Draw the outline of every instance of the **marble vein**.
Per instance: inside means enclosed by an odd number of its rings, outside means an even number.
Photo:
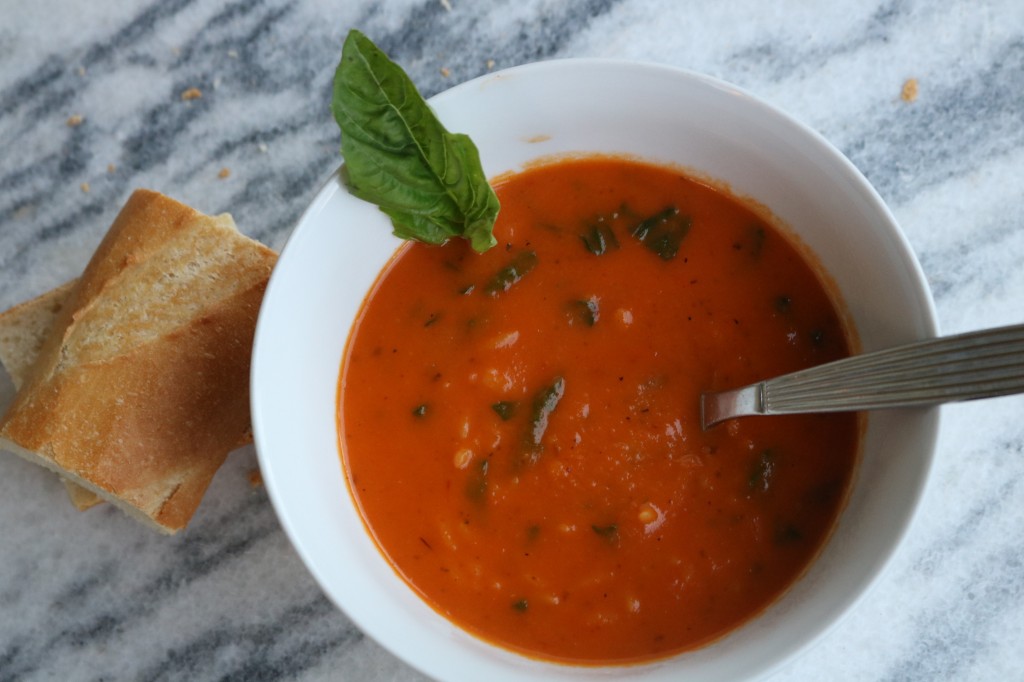
[[[18,679],[32,672],[49,657],[64,649],[77,647],[84,639],[101,642],[118,636],[136,620],[146,618],[167,599],[173,599],[180,589],[212,572],[224,569],[229,562],[237,559],[277,527],[272,515],[268,514],[263,496],[252,496],[230,514],[210,522],[195,532],[176,539],[177,550],[173,555],[173,562],[152,575],[117,604],[106,604],[106,595],[97,591],[98,586],[120,578],[119,574],[128,569],[122,564],[105,561],[84,578],[73,576],[70,582],[60,586],[50,609],[58,619],[71,620],[70,624],[57,628],[46,638],[25,637],[0,650],[0,670],[10,677],[0,679]],[[235,514],[243,514],[262,519],[257,528],[249,524],[242,526],[235,523]],[[73,603],[69,607],[69,594]]]
[[[615,9],[621,0],[586,0],[570,3],[534,0],[526,3],[503,2],[473,7],[468,4],[448,13],[438,2],[424,2],[414,7],[398,27],[377,31],[384,6],[374,4],[362,23],[380,46],[406,69],[426,97],[435,94],[451,85],[487,73],[489,59],[499,68],[557,56],[574,34],[586,31],[591,24]],[[502,12],[513,16],[503,21],[494,19]],[[440,68],[448,68],[449,76],[443,76]]]
[[[1011,545],[980,557],[970,574],[957,581],[948,592],[954,598],[939,600],[913,618],[915,634],[912,639],[913,643],[880,679],[888,682],[943,679],[978,679],[973,671],[978,661],[989,656],[990,643],[1001,635],[1002,619],[1006,612],[1024,596],[1024,585],[1018,580],[1024,568],[1018,547]],[[978,599],[998,605],[994,608],[979,610],[970,607]],[[950,612],[964,615],[954,620],[949,618]]]
[[[345,32],[359,27],[392,54],[428,95],[492,70],[540,59],[579,57],[641,59],[692,69],[738,84],[822,132],[858,166],[892,208],[923,266],[944,328],[951,332],[1024,320],[1024,173],[1024,5],[1016,0],[928,2],[921,0],[844,0],[815,7],[799,0],[678,3],[671,0],[449,0],[352,0],[343,4],[314,0],[115,0],[89,5],[62,0],[9,4],[0,35],[0,310],[77,275],[128,194],[136,187],[157,188],[210,213],[231,211],[243,231],[279,248],[314,192],[339,164],[338,137],[327,106],[331,79]],[[419,680],[423,677],[375,645],[325,599],[288,544],[265,495],[247,482],[256,462],[250,447],[230,456],[186,535],[158,538],[111,508],[72,513],[54,476],[13,457],[0,457],[0,680]],[[778,672],[772,680],[1014,680],[1024,668],[1024,568],[1018,542],[1024,531],[1024,397],[948,408],[932,485],[907,542],[876,589],[819,646]],[[917,101],[901,101],[899,88],[911,76],[921,82]],[[0,376],[0,405],[13,395],[8,379]],[[203,97],[182,101],[182,91],[195,87]]]
[[[276,680],[296,675],[315,665],[331,651],[358,643],[364,635],[353,628],[338,627],[334,606],[324,598],[318,597],[310,601],[290,607],[273,622],[252,626],[239,626],[229,623],[220,624],[198,633],[185,643],[167,651],[165,655],[139,674],[139,679],[148,682],[191,678],[201,674],[220,658],[222,667],[220,679],[244,681]],[[280,632],[297,626],[312,631],[310,638],[291,638],[281,641]]]
[[[899,204],[932,185],[956,175],[969,172],[985,161],[1019,147],[1024,136],[1020,124],[1020,113],[1024,107],[1024,41],[1015,40],[1001,47],[987,69],[960,75],[956,81],[939,87],[927,101],[865,122],[864,133],[843,148],[844,153],[855,163],[888,201]],[[977,119],[983,112],[983,123]]]
[[[868,49],[880,43],[885,44],[908,19],[910,3],[905,0],[893,0],[875,7],[873,12],[862,21],[855,22],[840,40],[834,40],[827,43],[791,44],[781,43],[776,37],[746,46],[727,57],[727,61],[752,72],[760,78],[770,80],[780,80],[823,68],[829,60]]]

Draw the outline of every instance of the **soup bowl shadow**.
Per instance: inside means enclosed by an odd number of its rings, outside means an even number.
[[[254,434],[263,479],[285,532],[326,595],[362,630],[408,664],[439,680],[685,679],[695,681],[759,679],[811,646],[851,610],[882,574],[910,526],[929,476],[938,429],[937,409],[878,412],[867,416],[860,461],[849,499],[828,544],[800,580],[760,616],[707,647],[654,662],[629,666],[568,666],[530,659],[470,636],[434,611],[395,574],[369,535],[346,486],[337,433],[338,378],[347,337],[367,293],[399,244],[382,212],[348,194],[337,172],[328,179],[294,229],[268,286],[257,326],[252,363],[251,399]],[[483,76],[436,96],[430,103],[449,130],[466,133],[476,142],[488,177],[517,171],[541,159],[566,155],[615,154],[683,168],[768,208],[827,274],[864,352],[937,335],[934,306],[919,264],[887,207],[858,170],[822,137],[744,91],[710,78],[668,67],[602,60],[561,60],[523,66]]]

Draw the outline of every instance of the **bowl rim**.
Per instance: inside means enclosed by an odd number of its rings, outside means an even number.
[[[515,76],[580,69],[621,69],[646,71],[693,82],[743,99],[748,106],[786,126],[815,146],[835,163],[892,228],[890,236],[910,270],[907,274],[917,289],[925,337],[939,335],[939,326],[935,303],[923,271],[904,232],[875,188],[848,158],[822,135],[799,120],[746,90],[720,79],[687,69],[655,62],[608,58],[557,58],[524,64],[485,74],[453,86],[429,98],[428,102],[433,108],[471,88],[479,88],[489,82]],[[394,646],[378,628],[370,627],[356,614],[351,613],[332,591],[311,558],[299,529],[292,522],[283,493],[272,475],[267,475],[271,456],[261,444],[266,442],[267,424],[260,409],[262,396],[265,392],[263,342],[267,334],[267,310],[282,270],[276,266],[269,280],[257,322],[253,344],[250,374],[250,395],[254,444],[269,498],[285,534],[323,594],[359,628],[391,653],[412,667],[427,675],[438,675],[438,669],[408,655],[406,651]],[[912,501],[910,514],[901,521],[893,547],[876,561],[870,575],[852,598],[810,637],[797,642],[777,655],[756,677],[765,677],[785,666],[827,637],[876,587],[891,567],[921,511],[921,504],[934,468],[939,432],[940,407],[924,409],[927,461],[915,488],[906,492]],[[278,265],[287,259],[310,216],[317,214],[339,189],[341,165],[320,182],[314,197],[292,227],[281,250]],[[648,664],[604,667],[618,673],[661,665],[667,658]],[[555,665],[569,670],[600,671],[600,667],[559,666],[542,660],[543,665]]]

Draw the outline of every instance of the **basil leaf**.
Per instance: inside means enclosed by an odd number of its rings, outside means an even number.
[[[588,227],[581,235],[581,239],[586,249],[591,253],[598,256],[603,255],[610,249],[619,249],[619,244],[617,238],[611,225],[601,221],[598,221]]]
[[[564,394],[565,386],[564,378],[560,376],[555,378],[554,383],[540,391],[534,398],[530,419],[529,429],[524,440],[524,447],[517,460],[517,466],[532,465],[538,461],[543,450],[543,438],[548,427],[550,417],[556,408]]]
[[[756,459],[751,469],[748,479],[748,487],[752,492],[767,493],[772,487],[773,478],[775,471],[775,457],[774,452],[770,449],[766,449]]]
[[[513,417],[518,407],[518,403],[514,401],[501,401],[491,405],[492,410],[504,421],[507,421]]]
[[[506,292],[518,282],[537,265],[538,259],[534,251],[524,251],[517,254],[509,264],[496,273],[486,287],[486,292],[493,297]]]
[[[597,296],[593,296],[584,300],[577,300],[570,302],[568,307],[569,319],[570,324],[583,324],[589,327],[593,327],[600,317],[599,304],[599,300]]]
[[[477,149],[467,135],[448,133],[416,89],[409,77],[362,33],[353,29],[347,36],[334,80],[332,110],[341,131],[341,151],[345,160],[344,175],[349,189],[355,196],[376,204],[391,218],[395,236],[439,245],[454,236],[467,239],[475,250],[482,253],[497,243],[492,232],[499,208],[498,200],[482,169]]]
[[[467,497],[472,501],[476,503],[483,503],[486,499],[488,480],[489,460],[485,459],[479,462],[470,473],[465,489]]]
[[[619,541],[618,529],[617,524],[613,523],[605,526],[599,526],[595,524],[591,526],[593,531],[604,539],[610,544],[617,545]]]
[[[671,206],[656,214],[643,220],[632,229],[632,234],[650,250],[657,254],[661,259],[667,261],[673,259],[677,253],[683,240],[691,229],[692,222],[689,216],[681,215],[676,207]]]

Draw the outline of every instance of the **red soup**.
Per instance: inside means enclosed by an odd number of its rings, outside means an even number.
[[[824,543],[845,499],[858,452],[858,421],[854,415],[748,418],[701,432],[697,399],[702,390],[730,388],[848,355],[849,347],[840,316],[815,270],[768,221],[733,197],[674,170],[618,159],[593,158],[553,163],[507,177],[496,187],[503,208],[496,229],[499,246],[479,256],[460,240],[441,247],[407,244],[391,262],[368,297],[352,333],[341,373],[339,420],[345,472],[366,526],[394,569],[438,612],[479,637],[529,656],[583,664],[643,662],[707,644],[758,614],[799,577]]]

